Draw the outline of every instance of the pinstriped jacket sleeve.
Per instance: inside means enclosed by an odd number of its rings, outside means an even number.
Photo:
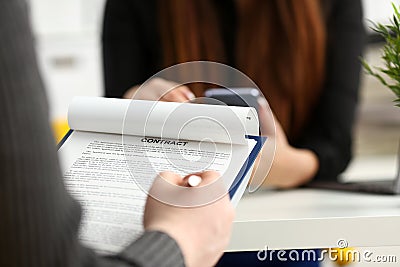
[[[27,13],[26,3],[22,0],[0,0],[0,153],[0,266],[12,267],[17,266],[41,267],[86,266],[147,266],[151,267],[168,266],[184,266],[184,259],[176,242],[166,234],[159,232],[147,232],[119,255],[111,257],[101,257],[79,243],[77,233],[79,228],[81,212],[80,206],[66,191],[62,181],[53,139],[48,123],[48,108],[42,82],[39,75]]]

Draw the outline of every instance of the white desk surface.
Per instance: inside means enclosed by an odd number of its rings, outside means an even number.
[[[337,243],[339,239],[345,239],[350,246],[364,247],[393,246],[400,245],[400,196],[389,196],[310,189],[298,189],[287,191],[259,191],[253,194],[245,195],[240,202],[236,210],[236,214],[231,241],[227,251],[257,251],[266,247],[270,249],[319,248],[338,247]]]

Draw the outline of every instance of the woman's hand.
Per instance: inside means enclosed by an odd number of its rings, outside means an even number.
[[[138,85],[133,87],[126,92],[123,97],[127,99],[153,100],[156,101],[181,102],[185,102],[195,98],[195,96],[190,89],[186,86],[182,85],[178,85],[177,83],[160,78],[153,78],[148,82],[141,86]]]
[[[311,150],[295,148],[289,144],[287,137],[279,122],[275,119],[275,138],[276,146],[275,155],[272,162],[272,166],[263,184],[264,186],[283,188],[292,188],[300,186],[310,181],[315,175],[318,170],[318,158]],[[268,115],[267,111],[268,109],[266,103],[260,102],[259,116],[262,127],[267,127],[271,126],[271,122],[267,119]],[[266,145],[263,149],[263,153],[271,153],[271,146]],[[262,128],[262,133],[271,133],[270,129]],[[259,168],[262,168],[263,161],[261,159]]]

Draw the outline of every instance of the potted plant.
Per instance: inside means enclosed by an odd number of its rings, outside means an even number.
[[[365,70],[367,74],[369,74],[375,77],[386,87],[392,91],[395,95],[396,99],[394,100],[395,106],[400,107],[400,16],[399,9],[392,3],[394,14],[389,24],[385,25],[380,23],[371,23],[374,25],[370,28],[374,31],[379,35],[385,40],[385,44],[383,48],[383,52],[382,59],[384,63],[384,67],[372,67],[363,59],[361,60]]]
[[[392,4],[394,13],[390,23],[385,25],[380,23],[376,23],[372,22],[372,27],[370,28],[384,39],[385,43],[383,47],[383,53],[381,57],[385,67],[371,67],[363,58],[361,61],[367,74],[371,75],[378,79],[383,85],[393,92],[395,96],[394,103],[395,106],[400,107],[400,14],[399,10],[393,2]],[[397,179],[400,179],[400,140],[399,145],[397,159]],[[400,186],[399,182],[396,186]]]

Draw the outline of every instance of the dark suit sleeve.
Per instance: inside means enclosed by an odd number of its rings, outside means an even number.
[[[0,0],[0,34],[1,38],[0,53],[0,216],[0,266],[14,267],[47,267],[111,266],[183,266],[183,257],[175,241],[162,232],[147,232],[119,255],[105,258],[99,256],[79,243],[77,235],[80,223],[81,209],[77,202],[66,192],[61,176],[52,134],[48,124],[48,109],[41,79],[38,70],[27,15],[26,3],[22,0]]]
[[[126,90],[136,85],[141,84],[156,73],[160,58],[160,54],[157,21],[157,10],[155,1],[148,0],[144,1],[120,0],[107,0],[105,9],[102,36],[102,42],[103,64],[105,88],[105,96],[110,97],[122,97]]]
[[[313,114],[311,122],[306,129],[303,136],[296,145],[299,147],[310,149],[315,152],[318,157],[320,166],[317,174],[315,178],[329,180],[334,179],[347,167],[352,155],[352,131],[358,99],[360,68],[361,65],[359,59],[361,55],[365,38],[365,33],[362,18],[362,6],[360,0],[345,1],[337,0],[331,1],[332,5],[327,23],[328,38],[326,72],[326,78],[320,102]]]

